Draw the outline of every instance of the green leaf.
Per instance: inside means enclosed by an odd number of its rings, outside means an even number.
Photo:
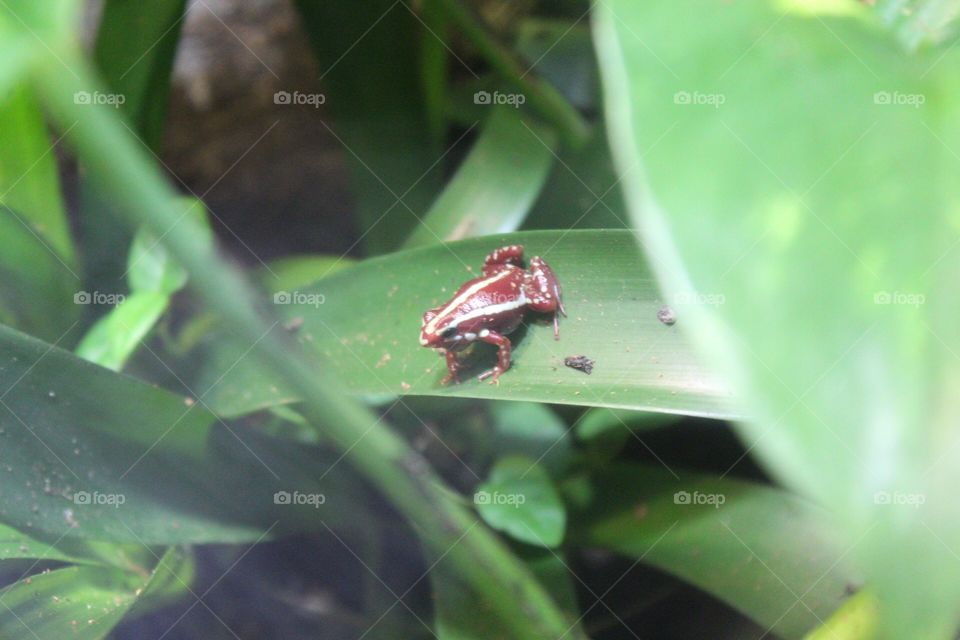
[[[804,640],[870,640],[877,637],[876,621],[878,616],[876,598],[867,590],[862,590],[848,600],[828,619],[820,626],[804,637]]]
[[[488,479],[477,488],[474,499],[478,513],[492,528],[502,531],[523,542],[537,546],[554,547],[560,544],[563,539],[566,523],[566,512],[547,472],[533,459],[522,456],[508,456],[497,462],[491,471]]]
[[[632,438],[636,438],[634,432],[655,429],[673,424],[680,420],[680,415],[651,412],[639,412],[621,409],[597,408],[589,409],[576,423],[574,429],[578,440],[582,442],[586,451],[588,465],[592,467],[602,467],[615,457]]]
[[[104,5],[94,51],[96,64],[105,82],[115,91],[125,97],[122,108],[143,140],[155,151],[159,151],[165,121],[173,64],[184,16],[186,0],[158,0],[147,5],[129,0],[107,0]]]
[[[0,560],[33,559],[46,562],[50,561],[113,567],[125,570],[142,571],[151,564],[150,551],[138,543],[134,545],[92,540],[83,540],[63,535],[63,533],[53,534],[37,532],[29,536],[14,528],[0,524]]]
[[[570,430],[554,411],[541,403],[519,402],[493,402],[490,407],[495,431],[492,445],[499,455],[514,454],[522,455],[535,460],[555,477],[559,477],[571,464],[575,456],[572,446]]]
[[[607,438],[620,433],[629,437],[630,430],[649,430],[672,424],[679,419],[678,415],[647,412],[641,412],[619,409],[596,408],[588,411],[576,424],[575,432],[578,438],[585,441]]]
[[[74,252],[60,190],[55,150],[56,141],[49,136],[41,111],[31,92],[24,88],[19,88],[4,96],[0,106],[0,139],[4,139],[4,152],[0,158],[0,203],[23,215],[23,223],[69,266],[73,264]]]
[[[545,19],[533,17],[522,20],[517,28],[515,49],[524,57],[526,66],[535,69],[538,75],[555,86],[577,108],[583,110],[595,110],[599,97],[599,78],[590,31],[585,20],[578,24],[565,19]]]
[[[272,294],[284,291],[291,291],[311,284],[327,276],[352,265],[355,261],[349,257],[328,255],[303,255],[301,256],[289,256],[269,262],[268,268],[262,266],[258,273],[260,281],[264,288]]]
[[[914,50],[923,45],[935,45],[943,42],[956,34],[956,20],[960,12],[960,4],[955,0],[880,0],[871,4],[886,23],[894,28],[902,44],[909,50]]]
[[[73,566],[28,577],[0,591],[0,636],[12,638],[18,637],[99,639],[105,637],[122,618],[136,598],[135,591],[144,583],[141,578],[115,569],[81,566]]]
[[[120,299],[120,303],[89,330],[78,346],[76,352],[82,358],[111,369],[120,370],[141,344],[169,307],[172,295],[181,289],[187,282],[187,272],[171,258],[154,235],[146,229],[141,229],[134,237],[128,262],[127,274],[132,292],[130,296]],[[178,202],[184,209],[183,216],[189,216],[197,222],[202,233],[204,242],[212,247],[213,239],[202,202],[195,198],[184,197]]]
[[[196,401],[185,399],[86,362],[51,346],[0,326],[0,389],[4,389],[0,412],[0,519],[31,537],[46,539],[51,535],[154,544],[255,541],[269,533],[318,529],[321,518],[331,526],[345,522],[361,512],[363,488],[347,473],[327,474],[322,470],[339,457],[328,451],[279,440],[220,423]],[[324,504],[277,502],[276,492],[324,495]]]
[[[0,6],[0,73],[0,96],[4,95],[32,67],[44,63],[57,66],[60,72],[75,73],[62,57],[62,49],[74,39],[73,30],[78,21],[81,4],[79,0],[50,0],[41,4],[30,0],[5,0]]]
[[[79,307],[74,303],[81,281],[71,274],[72,269],[61,260],[37,234],[28,229],[24,216],[0,205],[0,319],[52,342],[59,341],[77,320]]]
[[[72,566],[27,577],[0,591],[0,637],[74,638],[95,640],[106,637],[139,599],[160,598],[171,593],[171,582],[175,581],[180,594],[186,591],[192,575],[184,571],[183,552],[172,547],[159,561],[148,577],[109,568],[84,566]]]
[[[128,129],[148,148],[155,153],[160,153],[168,106],[173,64],[183,23],[185,0],[159,0],[145,4],[128,0],[105,0],[93,52],[94,61],[110,92],[123,97],[119,109],[129,123]],[[137,228],[119,223],[116,199],[97,191],[89,182],[87,174],[81,174],[79,228],[85,250],[85,285],[90,289],[114,292],[127,272],[127,254],[116,249],[130,245]],[[86,86],[88,92],[95,90]]]
[[[186,284],[187,276],[186,271],[171,258],[156,236],[147,229],[141,228],[134,237],[128,259],[127,274],[132,292],[153,292],[170,295],[181,289]],[[177,204],[183,208],[183,216],[188,216],[197,222],[203,233],[202,242],[212,245],[213,235],[208,223],[203,203],[198,198],[184,197]]]
[[[44,542],[34,537],[30,537],[11,527],[0,524],[0,560],[19,559],[35,559],[68,562],[90,562],[89,553],[84,551],[83,543],[71,540],[54,540],[53,543]]]
[[[136,350],[165,312],[169,304],[169,295],[153,292],[134,293],[127,297],[107,315],[103,317],[89,330],[76,348],[76,354],[80,357],[110,369],[121,370],[128,359]]]
[[[188,547],[170,546],[159,558],[150,578],[149,582],[130,611],[130,617],[135,617],[170,604],[191,593],[191,586],[195,578],[197,569],[193,552]]]
[[[421,35],[419,46],[420,51],[419,60],[422,80],[421,85],[426,116],[431,139],[435,144],[439,144],[445,137],[447,126],[445,110],[449,68],[452,57],[445,41],[448,29],[447,19],[439,5],[439,0],[424,0],[420,6],[421,17],[425,27]]]
[[[605,131],[598,125],[583,147],[577,149],[563,148],[559,151],[559,158],[524,224],[522,229],[620,229],[630,227],[630,222],[619,184],[620,176],[614,168]]]
[[[26,330],[51,341],[58,340],[77,318],[79,308],[73,305],[73,296],[81,284],[75,270],[73,245],[70,236],[57,172],[55,142],[48,134],[40,109],[31,92],[22,87],[0,95],[0,140],[4,140],[4,151],[0,156],[0,307],[7,309],[7,320]]]
[[[252,291],[238,272],[200,242],[195,224],[177,226],[172,207],[173,191],[106,107],[92,109],[70,134],[100,187],[109,189],[133,220],[147,223],[155,231],[170,230],[165,243],[188,272],[202,299],[252,345],[250,349],[263,367],[273,371],[304,398],[304,417],[331,438],[365,478],[374,484],[416,527],[417,532],[433,552],[448,553],[449,560],[509,627],[514,638],[531,640],[565,634],[565,618],[541,586],[519,567],[503,542],[484,528],[474,526],[475,518],[460,504],[422,456],[358,402],[348,397],[346,389],[334,376],[324,372],[310,351],[297,347],[283,334],[269,335],[276,324],[270,324],[256,311]],[[74,114],[73,94],[78,87],[92,82],[90,71],[82,67],[80,76],[72,80],[45,68],[37,80],[60,127]],[[353,504],[343,515],[356,515],[356,506],[367,503],[344,491],[342,496]],[[289,464],[287,457],[270,460]]]
[[[365,261],[298,292],[299,298],[284,298],[275,308],[287,318],[303,318],[303,324],[294,335],[305,344],[318,349],[343,383],[355,394],[404,393],[414,395],[474,397],[631,408],[716,417],[736,415],[727,391],[698,364],[677,326],[666,326],[656,318],[662,302],[630,231],[557,231],[508,234],[407,251]],[[514,367],[500,378],[499,386],[479,382],[470,374],[458,385],[440,386],[446,367],[441,356],[419,345],[418,336],[423,312],[446,301],[465,280],[477,276],[485,255],[499,246],[523,243],[527,256],[543,255],[559,277],[569,318],[560,319],[560,340],[554,340],[552,325],[532,313],[525,329],[512,334]],[[298,394],[265,378],[263,372],[242,360],[225,375],[209,396],[210,405],[223,415],[239,415],[277,403],[295,401]],[[242,355],[248,345],[217,339],[202,381],[213,383]],[[564,366],[564,357],[583,354],[597,362],[591,376]],[[473,375],[493,365],[493,350],[482,344],[471,357]]]
[[[598,13],[597,30],[615,155],[624,171],[642,159],[643,169],[624,180],[629,204],[667,294],[698,292],[724,300],[715,308],[689,304],[687,325],[704,355],[728,379],[753,419],[740,425],[741,435],[775,477],[836,512],[879,600],[883,637],[947,637],[956,630],[960,589],[951,542],[960,539],[960,517],[955,494],[960,478],[955,381],[960,377],[955,280],[960,267],[955,243],[960,196],[955,179],[960,161],[952,147],[960,137],[960,80],[953,70],[960,60],[958,49],[931,50],[906,57],[869,11],[857,7],[857,17],[818,16],[765,3],[710,7],[680,39],[667,25],[678,24],[697,3],[640,4],[617,1]]]
[[[429,572],[435,606],[435,631],[439,640],[487,640],[491,638],[511,638],[510,629],[501,623],[467,585],[441,561]],[[576,601],[574,585],[563,557],[553,550],[525,548],[521,556],[526,566],[537,579],[548,588],[552,597],[568,617],[570,630],[567,637],[583,637],[579,624],[574,622],[580,617]]]
[[[859,586],[860,578],[843,563],[847,548],[838,532],[828,526],[825,512],[786,492],[753,483],[678,470],[679,479],[668,470],[646,466],[617,464],[590,478],[589,500],[585,507],[571,510],[571,538],[575,543],[615,550],[673,574],[713,595],[784,638],[798,638],[828,617],[846,597],[848,588]]]
[[[11,31],[5,22],[0,22],[0,94],[4,94],[28,71],[30,63],[37,53],[37,43],[29,39],[25,35]]]
[[[457,0],[439,0],[439,4],[452,24],[456,26],[486,60],[504,82],[545,119],[552,123],[566,142],[573,146],[580,146],[589,136],[589,127],[577,110],[550,84],[532,76],[529,69],[508,49],[502,46],[473,14],[470,8],[464,6]]]
[[[548,128],[535,124],[526,124],[517,109],[504,106],[494,108],[471,152],[404,245],[409,248],[479,236],[514,231],[519,227],[539,193],[553,163],[556,137]]]
[[[419,75],[418,44],[421,39],[436,37],[427,31],[406,0],[373,0],[361,3],[321,2],[298,0],[296,4],[319,62],[321,83],[329,98],[326,105],[333,117],[327,127],[343,146],[351,171],[363,243],[369,253],[382,253],[396,247],[416,226],[440,187],[444,152],[434,144]]]

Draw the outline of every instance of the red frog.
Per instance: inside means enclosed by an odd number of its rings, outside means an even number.
[[[468,281],[459,288],[450,301],[424,313],[420,341],[421,346],[438,349],[445,356],[448,372],[441,384],[458,381],[458,372],[464,367],[456,355],[477,340],[498,346],[498,361],[496,366],[480,375],[479,381],[491,377],[491,382],[499,384],[498,379],[511,365],[511,341],[505,336],[519,326],[528,310],[543,313],[552,313],[555,339],[559,338],[558,314],[566,315],[561,296],[561,288],[553,271],[541,257],[535,256],[530,259],[529,269],[523,269],[523,246],[511,245],[497,249],[486,257],[480,277]]]

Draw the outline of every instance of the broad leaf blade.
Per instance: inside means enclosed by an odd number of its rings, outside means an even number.
[[[572,536],[577,543],[611,549],[663,569],[695,585],[754,619],[757,623],[785,638],[798,638],[826,619],[861,579],[843,563],[846,549],[838,532],[828,526],[825,512],[783,491],[748,482],[712,477],[680,470],[679,480],[667,470],[645,466],[618,464],[593,477],[590,484],[591,501],[587,507],[571,513]]]
[[[186,592],[192,577],[191,566],[183,561],[184,552],[170,547],[147,577],[112,568],[84,566],[72,566],[27,577],[0,591],[0,636],[7,638],[17,637],[98,639],[106,637],[136,603],[143,601],[148,604],[151,599],[166,599]]]
[[[95,63],[110,91],[123,101],[119,108],[130,124],[129,128],[143,144],[156,153],[160,152],[167,112],[173,64],[182,27],[186,0],[160,0],[148,3],[132,2],[128,0],[105,0],[93,53]],[[80,228],[86,250],[85,275],[88,288],[117,292],[126,273],[126,254],[116,248],[129,246],[135,230],[119,222],[116,200],[99,192],[84,176],[81,185]]]
[[[63,261],[37,233],[29,228],[30,223],[26,215],[0,205],[0,320],[13,325],[52,342],[60,340],[78,318],[80,307],[73,303],[88,293],[80,291],[80,280],[73,275],[74,270]]]
[[[566,512],[547,472],[533,459],[522,456],[509,456],[498,461],[494,466],[487,480],[479,486],[473,498],[478,512],[485,522],[493,528],[504,532],[522,542],[537,546],[551,548],[558,546],[563,539],[566,526]]]
[[[162,0],[146,4],[124,0],[107,0],[104,4],[94,54],[97,65],[105,81],[112,89],[126,97],[122,107],[138,133],[151,148],[158,152],[164,127],[173,63],[183,21],[186,0]]]
[[[20,88],[5,96],[0,105],[0,137],[4,142],[4,152],[0,158],[0,203],[22,214],[24,220],[49,248],[68,264],[72,264],[74,252],[60,190],[54,143],[57,142],[49,136],[39,105],[27,89]]]
[[[126,297],[122,303],[98,321],[82,339],[76,350],[78,356],[107,368],[119,370],[140,345],[166,310],[169,303],[169,296],[155,292],[138,292]]]
[[[221,424],[197,401],[186,399],[91,364],[61,350],[5,328],[0,328],[0,387],[5,390],[0,409],[0,519],[31,537],[65,536],[151,544],[253,541],[271,533],[319,528],[321,518],[332,526],[358,515],[364,489],[346,472],[327,475],[323,469],[339,458],[331,452],[270,438],[238,427]],[[294,493],[325,496],[313,503],[293,501]]]
[[[143,583],[142,579],[115,569],[80,566],[73,566],[25,578],[0,592],[0,602],[4,607],[0,620],[0,636],[12,638],[30,637],[47,638],[77,638],[92,640],[103,638],[121,619],[135,600],[135,592]]]
[[[742,424],[742,433],[774,474],[846,519],[848,538],[878,592],[885,637],[944,637],[956,629],[960,591],[949,541],[960,538],[955,488],[960,483],[954,394],[960,338],[956,329],[956,214],[960,199],[951,177],[960,169],[960,157],[950,148],[958,138],[960,83],[952,69],[958,61],[956,51],[931,51],[908,58],[864,10],[849,5],[855,16],[818,15],[795,4],[712,5],[687,2],[640,4],[617,1],[598,13],[596,40],[602,60],[613,147],[622,169],[644,165],[624,181],[629,204],[668,292],[696,291],[723,295],[726,303],[716,308],[691,308],[689,327],[703,353],[724,371],[757,420]],[[677,38],[674,26],[697,10],[696,26]],[[918,607],[929,613],[917,627]]]
[[[78,316],[78,307],[73,305],[73,294],[80,289],[80,285],[57,172],[55,142],[49,135],[38,104],[28,89],[22,87],[0,94],[0,138],[5,148],[0,157],[0,305],[6,311],[5,318],[25,330],[52,341],[57,341]]]
[[[414,229],[440,185],[443,151],[430,136],[431,130],[426,113],[417,56],[418,44],[422,38],[434,38],[413,11],[407,0],[374,0],[361,3],[298,1],[297,5],[319,62],[321,83],[329,95],[328,107],[333,116],[327,127],[341,144],[351,170],[363,242],[369,253],[381,253],[394,248]]]
[[[663,301],[629,231],[521,232],[396,253],[367,261],[284,298],[277,309],[282,315],[303,320],[295,336],[319,350],[344,384],[357,394],[395,394],[474,397],[630,408],[716,417],[736,414],[727,390],[701,367],[676,326],[666,326],[656,318]],[[532,313],[525,331],[512,334],[514,365],[495,386],[466,375],[461,385],[440,386],[446,368],[440,355],[418,345],[422,313],[446,301],[465,280],[478,275],[485,254],[504,244],[524,244],[527,256],[542,255],[559,276],[569,317],[560,320],[560,340],[554,340],[552,326]],[[241,362],[224,376],[211,395],[211,406],[225,415],[237,415],[270,405],[295,400],[295,395],[275,386],[248,363]],[[242,354],[246,346],[220,341],[215,344],[211,370],[203,375],[211,384]],[[591,376],[563,365],[565,357],[584,354],[596,363]],[[481,346],[471,358],[473,375],[493,365],[492,351]]]
[[[439,640],[487,640],[493,638],[509,638],[511,632],[494,616],[460,578],[441,562],[429,574],[434,595],[435,607],[435,631]],[[554,600],[568,616],[571,623],[567,638],[579,638],[584,637],[578,621],[580,614],[577,606],[575,589],[569,568],[560,552],[542,549],[523,549],[520,555],[529,570],[549,591]]]
[[[541,190],[553,163],[556,136],[542,125],[526,123],[516,108],[497,107],[492,112],[471,152],[404,245],[409,248],[473,237],[513,231],[520,226]]]

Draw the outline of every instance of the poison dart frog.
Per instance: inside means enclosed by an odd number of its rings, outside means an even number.
[[[530,259],[529,269],[523,269],[523,246],[511,245],[496,249],[486,257],[482,270],[482,276],[465,282],[448,302],[424,313],[420,339],[421,346],[437,349],[445,356],[448,372],[440,384],[458,381],[458,372],[464,367],[457,355],[477,340],[496,345],[498,349],[498,360],[496,366],[480,375],[479,380],[491,378],[491,383],[499,383],[498,379],[511,365],[511,342],[506,336],[520,325],[527,310],[553,314],[554,336],[559,339],[558,314],[566,315],[561,296],[561,288],[553,271],[541,257],[535,256]]]

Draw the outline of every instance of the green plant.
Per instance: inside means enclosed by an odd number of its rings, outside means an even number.
[[[666,612],[665,638],[708,632],[675,611],[696,587],[700,603],[723,603],[715,623],[724,633],[800,637],[950,637],[957,625],[955,410],[950,395],[958,349],[952,321],[956,199],[949,178],[957,165],[952,2],[765,2],[547,3],[502,33],[479,17],[497,2],[296,2],[331,101],[318,121],[343,147],[357,204],[360,260],[330,255],[288,256],[246,270],[218,253],[213,211],[172,188],[159,164],[174,57],[187,3],[106,0],[91,60],[77,44],[77,1],[5,1],[0,11],[0,447],[0,636],[123,638],[151,615],[173,630],[200,603],[214,615],[212,625],[179,634],[237,633],[203,600],[250,552],[272,541],[294,540],[297,559],[346,551],[356,562],[351,580],[333,581],[340,599],[323,609],[330,637],[623,638]],[[509,243],[548,258],[563,284],[568,313],[557,341],[548,323],[529,321],[515,338],[514,365],[497,384],[440,385],[444,361],[415,341],[421,317],[479,271],[484,254]],[[78,206],[71,221],[53,148],[63,139],[80,165]],[[397,539],[419,570],[403,590],[387,579]],[[264,586],[255,597],[299,614],[312,609]],[[575,354],[595,361],[591,374],[564,365]],[[210,564],[223,573],[197,594]]]

